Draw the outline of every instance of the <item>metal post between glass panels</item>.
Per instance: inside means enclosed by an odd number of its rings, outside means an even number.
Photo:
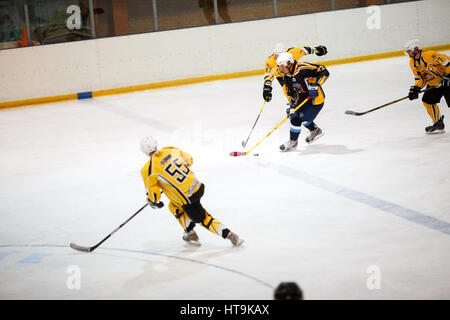
[[[218,9],[217,0],[213,0],[214,10],[214,18],[215,24],[218,24],[219,20],[218,22]]]
[[[92,38],[96,38],[95,20],[94,18],[93,1],[94,0],[89,0],[89,12],[90,20],[91,30]]]
[[[273,16],[276,17],[277,17],[277,0],[273,0]]]
[[[330,0],[330,6],[331,10],[334,10],[335,8],[335,4],[334,0]]]
[[[154,19],[154,28],[155,30],[153,31],[158,31],[158,22],[157,7],[156,0],[152,0],[153,13]]]
[[[30,30],[29,17],[28,8],[28,4],[24,4],[25,23],[26,25],[27,43],[28,46],[30,46]]]

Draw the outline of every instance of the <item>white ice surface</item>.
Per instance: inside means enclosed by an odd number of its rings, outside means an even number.
[[[295,281],[303,288],[306,299],[450,299],[450,133],[429,136],[423,130],[431,121],[420,101],[403,101],[360,117],[343,114],[346,109],[364,111],[406,95],[413,80],[406,57],[328,67],[331,75],[324,87],[327,96],[324,108],[315,121],[326,134],[311,146],[304,142],[307,130],[303,128],[297,152],[280,153],[277,147],[288,139],[289,126],[286,122],[254,150],[259,156],[229,157],[229,151],[242,151],[241,141],[246,139],[262,105],[262,78],[256,77],[220,81],[77,101],[0,110],[0,299],[272,299],[273,289],[282,281]],[[145,209],[95,251],[89,254],[77,252],[67,247],[71,241],[84,246],[93,246],[145,204],[145,193],[139,171],[148,159],[139,150],[140,136],[152,134],[161,146],[176,145],[194,156],[193,170],[207,188],[202,203],[210,213],[246,240],[242,248],[233,248],[229,242],[197,226],[202,247],[189,247],[181,240],[182,230],[167,208],[168,200],[163,196],[166,206],[161,210]],[[248,144],[253,147],[284,116],[285,99],[276,83],[273,99],[265,108]],[[66,283],[71,279],[70,266],[79,266],[81,273],[81,289],[69,290]],[[380,270],[381,288],[368,290],[370,265]],[[439,107],[450,129],[450,113],[443,98]],[[44,254],[41,258],[31,260],[32,254]]]

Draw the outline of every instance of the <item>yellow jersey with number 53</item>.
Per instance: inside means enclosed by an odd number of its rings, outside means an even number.
[[[189,198],[200,188],[201,184],[196,178],[193,172],[190,168],[193,162],[192,156],[176,147],[170,146],[158,150],[144,166],[141,170],[141,174],[144,182],[149,200],[156,203],[160,201],[161,189],[172,203],[178,206],[182,206],[190,203]]]

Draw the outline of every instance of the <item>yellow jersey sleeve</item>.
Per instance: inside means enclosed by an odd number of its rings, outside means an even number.
[[[153,174],[148,177],[148,199],[152,202],[156,203],[160,201],[161,193],[161,189],[158,185],[158,179],[157,175]]]
[[[151,173],[151,160],[149,160],[144,166],[141,170],[141,175],[146,189],[146,193],[149,200],[156,203],[160,201],[161,191],[159,186],[158,185],[157,176]]]
[[[150,161],[149,161],[142,167],[141,171],[141,175],[143,180],[147,195],[148,195],[148,185],[149,167]]]
[[[424,61],[440,75],[449,74],[450,72],[450,59],[447,55],[433,51],[427,51],[423,52],[423,57]]]
[[[310,53],[307,47],[299,47],[295,48],[291,48],[286,51],[290,53],[293,55],[294,60],[298,61],[304,56],[309,54]]]
[[[184,164],[189,167],[191,167],[193,163],[193,158],[189,153],[185,152],[184,152],[180,150],[180,153],[183,159]]]
[[[276,59],[275,55],[272,54],[266,61],[265,63],[264,76],[264,82],[268,81],[272,82],[275,76],[275,74],[277,71]]]
[[[413,58],[411,58],[410,61],[410,67],[413,73],[415,82],[414,81],[414,86],[416,86],[422,88],[423,88],[424,84],[424,83],[423,79],[419,76],[417,69],[415,66],[415,63]]]

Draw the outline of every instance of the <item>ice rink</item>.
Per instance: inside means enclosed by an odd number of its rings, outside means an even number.
[[[450,134],[426,135],[423,129],[432,122],[420,100],[406,100],[359,117],[344,114],[344,110],[364,111],[407,95],[413,80],[407,56],[328,67],[331,74],[324,86],[327,102],[315,121],[326,135],[309,146],[304,142],[308,129],[302,129],[297,152],[281,153],[277,148],[290,137],[288,120],[253,151],[260,156],[230,157],[229,151],[242,151],[241,142],[246,139],[262,106],[262,76],[212,82],[75,101],[0,110],[0,299],[245,299],[273,299],[273,289],[282,281],[296,281],[303,290],[305,299],[450,299]],[[206,188],[202,203],[208,212],[246,240],[242,248],[233,248],[231,243],[197,226],[202,247],[189,246],[181,239],[183,231],[168,209],[168,199],[163,195],[166,206],[160,210],[145,209],[92,253],[76,252],[68,246],[71,241],[84,246],[95,245],[145,204],[145,191],[139,170],[148,160],[138,147],[142,135],[153,135],[161,146],[175,145],[194,156],[193,171]],[[265,107],[248,143],[251,148],[285,116],[285,99],[279,86],[274,84],[274,98]],[[450,132],[450,110],[442,98],[440,108]]]

